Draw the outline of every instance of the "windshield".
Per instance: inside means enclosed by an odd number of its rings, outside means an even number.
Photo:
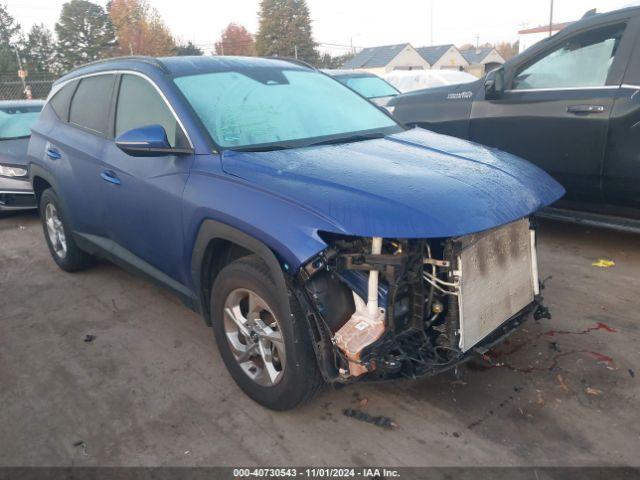
[[[30,128],[36,122],[42,107],[30,105],[29,106],[0,107],[0,140],[5,140],[13,138],[27,137],[31,135]]]
[[[362,77],[340,78],[337,79],[366,98],[371,99],[398,95],[399,92],[392,86],[379,77],[373,76]]]
[[[289,70],[270,67],[248,69],[244,71],[228,71],[179,77],[175,79],[175,83],[185,96],[217,145],[224,148],[245,148],[258,145],[271,145],[286,148],[310,144],[319,139],[342,138],[358,134],[383,134],[394,133],[402,130],[396,122],[373,105],[330,77],[311,70]]]

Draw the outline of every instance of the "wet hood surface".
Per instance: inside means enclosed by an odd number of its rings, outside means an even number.
[[[15,165],[25,165],[28,163],[27,154],[29,139],[30,138],[27,137],[23,138],[19,138],[3,140],[0,140],[0,163]]]
[[[533,165],[513,155],[455,138],[437,134],[421,129],[414,129],[380,139],[344,144],[265,152],[242,152],[224,151],[223,167],[226,172],[290,200],[325,217],[336,227],[335,231],[354,235],[405,238],[451,237],[484,230],[522,218],[559,199],[565,190],[546,173]]]

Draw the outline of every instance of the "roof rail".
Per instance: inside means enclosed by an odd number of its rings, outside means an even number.
[[[65,73],[65,75],[72,73],[82,68],[89,66],[99,65],[104,63],[108,63],[113,61],[124,60],[135,60],[147,63],[161,69],[165,73],[169,73],[169,71],[163,63],[158,59],[154,57],[149,56],[133,55],[127,56],[119,56],[106,58],[87,63],[74,68]]]
[[[582,19],[591,17],[597,14],[597,10],[598,9],[594,8],[589,10],[583,15]]]
[[[307,62],[294,58],[288,57],[272,56],[268,56],[267,59],[279,60],[284,61],[301,66],[302,66],[315,70],[317,70],[317,68],[311,64]]]

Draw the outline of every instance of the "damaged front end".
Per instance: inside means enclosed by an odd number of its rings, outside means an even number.
[[[529,313],[541,308],[534,229],[528,218],[483,232],[449,239],[392,239],[349,237],[331,234],[321,234],[329,247],[304,265],[290,286],[308,319],[320,368],[326,381],[346,383],[361,378],[415,377],[435,374],[453,367],[486,350],[514,330]]]

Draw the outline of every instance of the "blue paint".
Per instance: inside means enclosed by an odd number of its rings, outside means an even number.
[[[115,141],[117,146],[126,153],[133,156],[156,156],[157,154],[148,152],[156,148],[158,150],[170,150],[171,146],[167,138],[164,128],[160,125],[155,124],[126,131],[119,135]]]
[[[187,287],[193,288],[190,263],[195,240],[202,223],[209,218],[229,225],[267,244],[290,273],[327,246],[317,233],[323,231],[353,235],[404,238],[430,238],[458,236],[495,227],[529,215],[563,196],[564,189],[542,170],[514,156],[472,143],[417,129],[359,142],[262,152],[217,151],[206,131],[174,84],[172,76],[245,68],[283,66],[284,61],[219,57],[185,57],[150,61],[120,59],[82,68],[59,80],[63,81],[89,73],[118,70],[142,73],[157,85],[176,112],[194,146],[194,154],[134,158],[118,148],[115,140],[87,133],[61,121],[48,104],[34,128],[29,148],[29,162],[49,175],[68,210],[68,220],[77,232],[108,238]],[[123,134],[118,140],[160,142],[158,130],[141,129]],[[60,151],[62,158],[53,163],[46,158],[47,141]],[[121,184],[106,183],[100,174],[110,169]],[[363,278],[349,278],[361,291]],[[287,68],[304,68],[287,63]]]

